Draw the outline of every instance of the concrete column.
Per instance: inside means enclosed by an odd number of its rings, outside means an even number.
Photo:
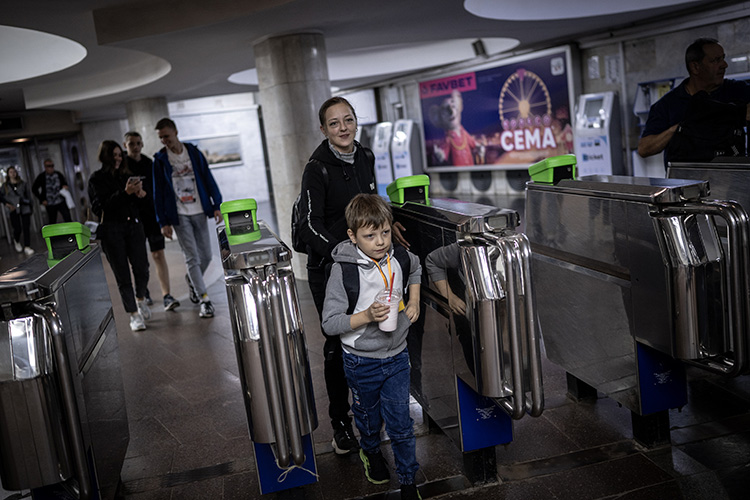
[[[320,105],[331,96],[324,39],[320,33],[302,33],[268,38],[253,45],[259,84],[259,96],[267,143],[275,206],[281,239],[291,246],[291,209],[299,192],[302,173],[309,156],[323,139],[317,114]],[[304,255],[295,255],[294,264],[295,273],[299,278],[306,279],[306,260]]]
[[[154,127],[160,118],[169,117],[169,113],[166,98],[162,97],[146,98],[129,102],[126,105],[126,109],[129,129],[137,132],[141,134],[144,145],[142,152],[151,158],[162,146],[157,136],[157,133]],[[120,142],[124,139],[120,137]]]

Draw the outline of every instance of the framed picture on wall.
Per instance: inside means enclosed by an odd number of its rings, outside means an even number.
[[[200,151],[204,154],[208,162],[210,168],[218,168],[241,165],[243,164],[240,137],[239,135],[226,135],[222,136],[185,139],[185,142],[190,142],[196,145]]]

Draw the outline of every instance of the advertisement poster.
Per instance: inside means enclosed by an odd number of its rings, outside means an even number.
[[[561,49],[546,54],[506,63],[497,67],[420,82],[419,87],[424,126],[426,169],[430,171],[483,170],[525,168],[545,158],[574,152],[570,90],[572,85],[567,50]]]

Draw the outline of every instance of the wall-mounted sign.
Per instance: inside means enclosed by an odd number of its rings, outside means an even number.
[[[426,167],[428,171],[440,171],[504,169],[521,169],[548,157],[575,152],[571,117],[573,80],[569,49],[562,48],[505,60],[501,65],[427,81],[419,82],[420,96],[424,127]]]

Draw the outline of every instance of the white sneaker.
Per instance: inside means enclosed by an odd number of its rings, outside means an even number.
[[[25,255],[30,256],[34,254],[36,252],[30,247],[25,247],[24,246],[23,251],[25,254]]]
[[[152,313],[145,300],[137,300],[137,304],[138,310],[144,320],[148,320],[151,319]]]
[[[132,331],[142,331],[146,329],[146,326],[143,318],[140,312],[138,312],[130,315],[130,327]]]
[[[14,245],[16,252],[20,253],[23,251],[23,247],[20,242],[14,242]]]

